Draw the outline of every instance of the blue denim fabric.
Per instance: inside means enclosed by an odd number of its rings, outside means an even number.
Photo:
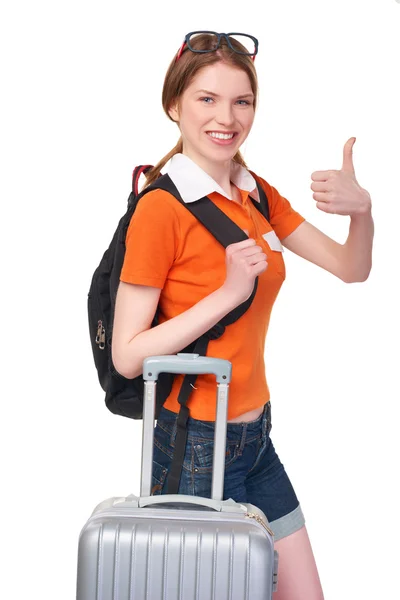
[[[271,404],[269,400],[265,406],[262,415],[252,422],[228,423],[227,432],[224,489],[223,499],[229,498],[242,503],[250,503],[260,508],[266,515],[277,540],[290,534],[302,527],[305,521],[299,502],[288,476],[274,448],[270,435],[272,426],[271,417]],[[188,418],[188,435],[179,490],[179,494],[211,497],[214,430],[215,421],[204,421]],[[176,414],[162,407],[154,432],[154,445],[152,495],[166,494],[166,482],[175,447],[176,429]]]

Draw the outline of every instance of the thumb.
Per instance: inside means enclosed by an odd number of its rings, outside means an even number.
[[[343,158],[342,171],[344,171],[355,174],[355,171],[353,161],[353,148],[356,138],[354,137],[348,140],[345,145],[343,151]]]

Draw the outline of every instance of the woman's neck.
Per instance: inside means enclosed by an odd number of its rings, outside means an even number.
[[[207,158],[201,155],[185,150],[181,153],[183,154],[192,160],[212,178],[232,199],[236,196],[233,196],[234,190],[230,180],[231,170],[231,160],[222,162],[218,162],[207,160]]]

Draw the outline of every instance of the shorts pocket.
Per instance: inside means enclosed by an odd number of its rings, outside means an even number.
[[[158,420],[157,421],[156,427],[157,427],[165,433],[171,435],[176,426],[175,422],[172,421]]]
[[[175,445],[172,444],[171,439],[171,432],[166,430],[164,427],[157,424],[154,431],[154,437],[153,456],[154,462],[164,466],[168,472],[175,453]],[[191,456],[192,452],[190,439],[188,439],[186,444],[185,453],[183,464],[183,469],[187,471],[191,471],[191,462],[192,464]],[[155,464],[155,470],[157,470],[157,464]]]
[[[212,472],[213,466],[214,440],[196,438],[193,442],[193,464],[194,470],[203,473]],[[225,449],[225,468],[227,468],[235,462],[239,455],[239,442],[233,441],[227,441]]]
[[[153,467],[152,484],[151,495],[161,495],[168,494],[168,479],[171,469],[171,461],[164,462],[164,455],[156,455],[153,461]],[[190,495],[194,495],[193,486],[192,473],[184,467],[181,472],[179,485],[178,494]]]
[[[172,429],[169,429],[169,423],[167,426],[158,422],[154,430],[154,452],[157,453],[161,452],[169,458],[172,459],[174,452],[174,447],[171,443],[171,435]],[[159,461],[163,463],[163,460]]]
[[[247,475],[252,472],[259,463],[262,457],[265,453],[267,449],[269,446],[270,441],[268,436],[266,436],[266,437],[259,440],[257,449],[256,458],[252,466],[249,470],[247,474]]]
[[[168,473],[168,468],[154,460],[153,461],[153,465],[152,484],[151,495],[160,495],[163,493]]]

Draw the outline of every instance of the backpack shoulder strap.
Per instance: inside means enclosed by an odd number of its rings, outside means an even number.
[[[248,237],[240,227],[238,226],[206,196],[203,197],[193,202],[185,203],[175,185],[169,176],[166,174],[156,180],[154,184],[142,191],[146,192],[155,189],[163,189],[171,194],[204,225],[207,229],[225,248],[232,243],[243,241]]]
[[[138,185],[139,179],[142,174],[146,174],[147,172],[153,168],[153,166],[151,165],[139,165],[133,170],[132,177],[132,192],[136,197],[138,194]]]
[[[148,186],[154,189],[159,188],[164,189],[176,197],[214,236],[225,248],[230,244],[248,239],[246,234],[222,211],[206,196],[194,202],[185,203],[181,197],[176,187],[167,174],[159,178],[154,184],[154,186]],[[260,183],[256,181],[260,202],[250,196],[252,203],[268,222],[270,221],[270,215],[268,199],[264,190]]]

